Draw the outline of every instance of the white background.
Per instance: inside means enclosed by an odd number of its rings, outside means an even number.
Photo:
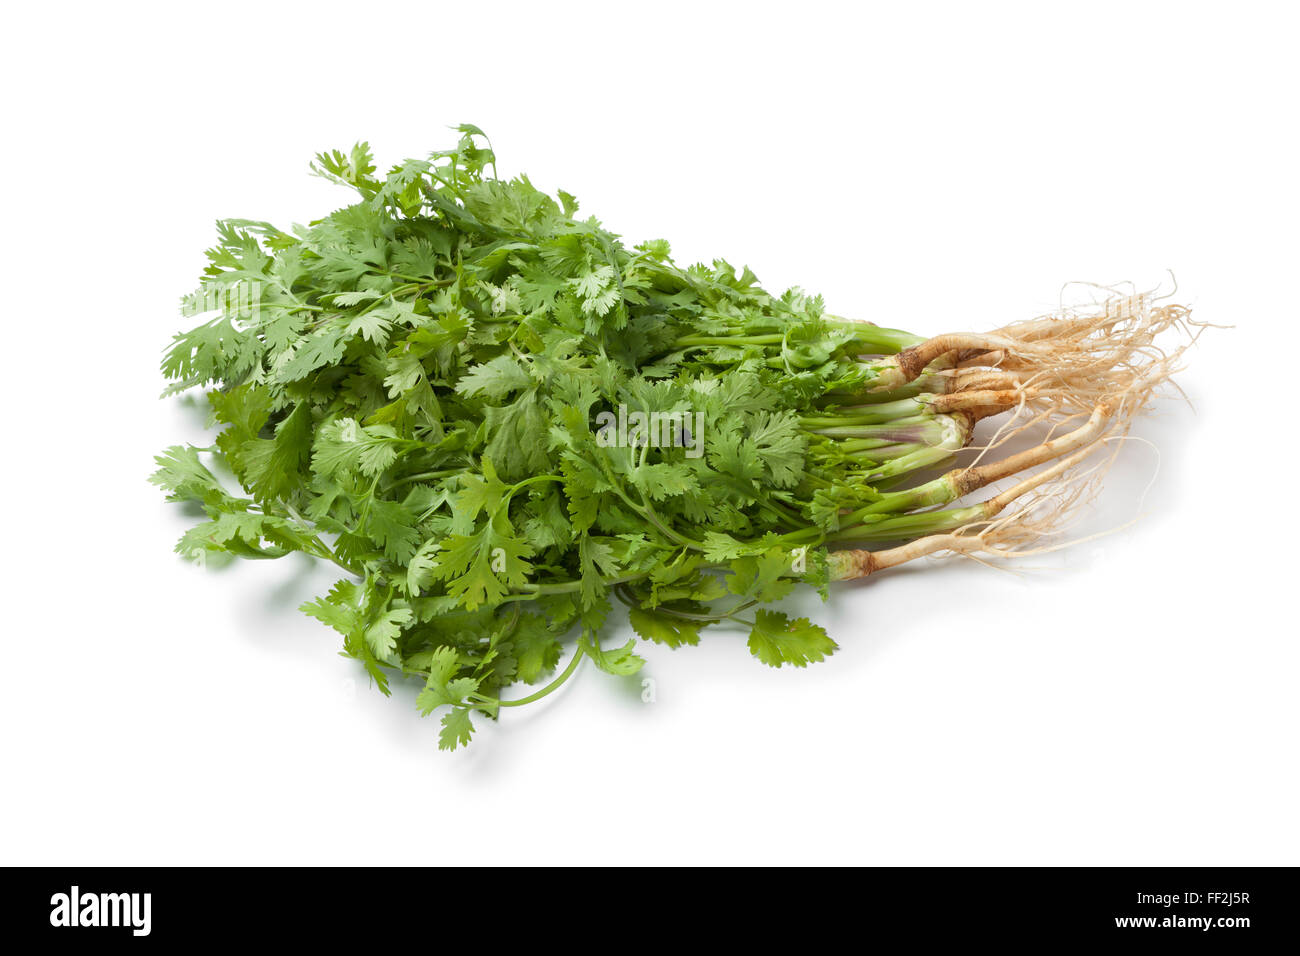
[[[52,864],[694,862],[1297,864],[1297,727],[1294,340],[1297,316],[1297,21],[1283,6],[1170,4],[561,4],[34,4],[10,7],[3,41],[4,133],[4,667],[0,687],[0,862]],[[1171,400],[1137,430],[1150,445],[1129,445],[1088,525],[1136,525],[1009,574],[958,559],[839,588],[819,615],[842,646],[834,659],[803,671],[771,671],[749,658],[740,635],[716,633],[695,650],[645,649],[658,700],[586,666],[562,693],[483,728],[468,752],[438,753],[435,724],[416,715],[411,686],[384,700],[337,651],[338,637],[295,609],[336,577],[297,558],[200,572],[170,551],[188,520],[145,481],[157,450],[203,436],[201,411],[159,400],[158,360],[220,216],[307,222],[348,198],[305,170],[312,153],[368,137],[384,163],[449,145],[463,120],[490,132],[504,171],[568,190],[629,241],[666,236],[683,262],[719,256],[751,265],[771,289],[797,283],[825,294],[832,310],[924,333],[986,329],[1052,309],[1064,280],[1170,282],[1199,319],[1237,327],[1205,335],[1179,380],[1196,409]]]

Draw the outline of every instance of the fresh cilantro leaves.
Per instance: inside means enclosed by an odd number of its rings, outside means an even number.
[[[498,178],[493,150],[479,129],[465,124],[454,147],[380,171],[366,143],[317,155],[312,172],[355,191],[355,202],[290,232],[254,220],[225,220],[187,313],[216,312],[171,343],[161,364],[171,393],[205,388],[218,432],[214,449],[168,448],[152,479],[172,501],[195,501],[208,516],[176,545],[182,554],[274,558],[296,551],[336,564],[345,575],[331,591],[301,609],[333,629],[384,694],[394,678],[422,679],[417,708],[440,717],[439,747],[453,750],[470,742],[476,719],[547,695],[587,656],[601,670],[624,677],[640,671],[639,638],[676,649],[737,627],[749,629],[749,650],[764,664],[804,666],[834,653],[835,643],[810,621],[752,605],[784,599],[799,582],[825,588],[825,548],[833,536],[865,527],[886,536],[890,513],[853,514],[883,497],[876,484],[883,465],[925,446],[915,405],[865,416],[848,408],[885,368],[860,356],[892,353],[919,340],[904,333],[838,320],[798,289],[776,297],[723,261],[680,268],[663,240],[627,247],[565,192],[549,197],[524,177]],[[599,637],[615,599],[628,606],[634,639],[610,648]],[[238,490],[219,481],[213,459],[235,474]],[[544,686],[522,697],[504,694],[514,684]]]

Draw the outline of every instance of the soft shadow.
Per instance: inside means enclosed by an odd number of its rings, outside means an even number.
[[[293,573],[267,592],[264,602],[266,609],[278,612],[297,609],[304,601],[315,595],[306,595],[308,581],[319,568],[319,564],[312,558],[299,552],[294,552],[276,560],[281,563],[290,562],[293,566]]]

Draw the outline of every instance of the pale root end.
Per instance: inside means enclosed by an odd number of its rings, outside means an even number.
[[[857,579],[928,556],[946,553],[1003,558],[1013,558],[1055,549],[1064,545],[1039,546],[1039,539],[1062,532],[1078,509],[1092,499],[1100,489],[1100,480],[1114,457],[1113,452],[1090,461],[1106,444],[1104,435],[979,505],[981,517],[951,532],[928,535],[896,547],[874,551],[854,549],[831,552],[828,556],[831,581]],[[1012,503],[1020,500],[1020,507],[1009,513],[1003,514]]]
[[[1148,294],[1116,295],[1096,306],[1014,324],[984,335],[948,334],[937,336],[884,361],[879,388],[890,389],[910,383],[926,372],[943,409],[1007,409],[1028,404],[1033,409],[1067,410],[1085,414],[1118,391],[1148,394],[1175,370],[1179,359],[1198,333],[1190,334],[1184,344],[1166,353],[1155,341],[1167,329],[1204,327],[1189,320],[1189,309],[1173,304],[1160,305]]]
[[[1116,296],[1091,311],[1038,319],[1002,328],[987,336],[939,336],[898,355],[898,375],[920,376],[928,363],[942,358],[943,370],[927,369],[937,386],[928,401],[937,413],[961,412],[975,420],[1006,411],[1015,411],[971,466],[947,473],[953,501],[1003,479],[1018,477],[1017,483],[979,505],[981,518],[953,532],[929,535],[890,549],[832,552],[832,576],[839,580],[860,577],[939,552],[1006,557],[1044,550],[1035,543],[1045,535],[1059,533],[1079,506],[1092,498],[1134,420],[1179,367],[1180,359],[1206,325],[1189,320],[1189,310],[1179,305],[1157,305],[1148,295]],[[1033,427],[1046,428],[1048,439],[1035,446],[999,460],[985,460],[1011,437]],[[1168,350],[1156,345],[1156,337],[1173,327],[1189,333],[1182,343]],[[1005,514],[1014,501],[1021,506]]]

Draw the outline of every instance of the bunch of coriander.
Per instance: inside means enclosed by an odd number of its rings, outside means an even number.
[[[724,261],[679,268],[663,240],[628,247],[562,191],[552,199],[523,177],[501,180],[485,135],[464,125],[456,148],[402,163],[380,178],[366,144],[317,156],[312,171],[356,191],[356,202],[291,232],[262,221],[223,220],[205,274],[183,311],[216,315],[175,339],[162,362],[172,393],[203,387],[219,432],[212,448],[171,447],[153,478],[175,500],[199,501],[208,516],[177,543],[179,553],[269,559],[299,551],[338,566],[343,576],[330,592],[302,609],[342,634],[344,647],[386,695],[396,676],[421,680],[420,711],[441,713],[440,747],[452,749],[471,740],[474,712],[486,716],[545,697],[570,677],[584,657],[612,675],[638,671],[637,638],[668,645],[697,644],[706,628],[743,627],[753,656],[772,666],[820,661],[837,648],[821,626],[768,607],[803,583],[819,589],[938,552],[1010,555],[1034,549],[1088,493],[1132,421],[1182,354],[1152,345],[1160,332],[1187,324],[1187,310],[1140,294],[1109,294],[1096,308],[1012,325],[989,334],[924,337],[829,315],[821,300],[795,289],[774,297]],[[635,639],[611,648],[600,640],[614,604],[626,605]],[[959,468],[953,456],[972,445],[977,423],[1003,419]],[[218,480],[211,458],[234,474],[240,494]],[[1027,433],[1039,441],[1011,455],[1002,451]]]

